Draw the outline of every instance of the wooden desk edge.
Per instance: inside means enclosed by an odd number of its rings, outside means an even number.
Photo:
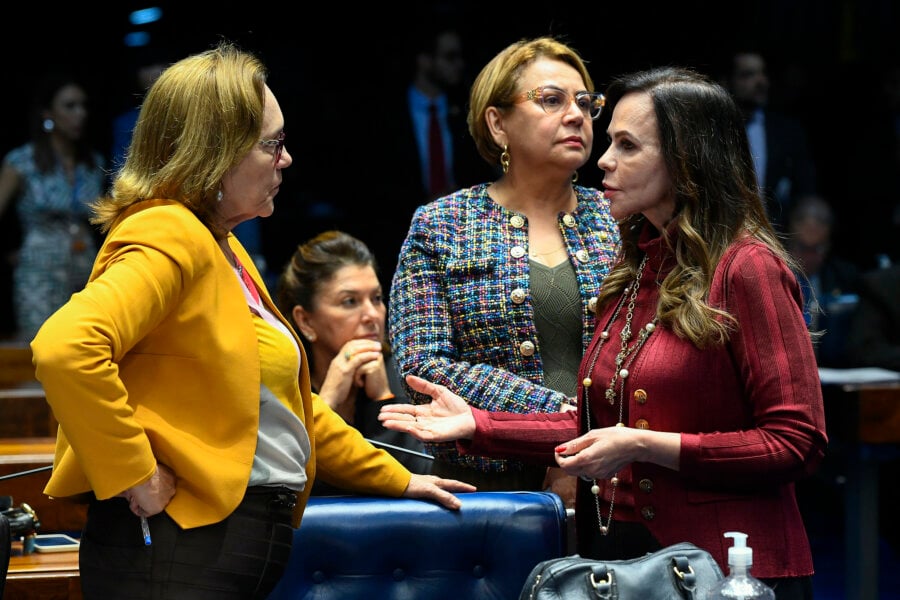
[[[73,551],[46,553],[35,552],[28,555],[22,555],[22,541],[13,541],[11,545],[12,554],[9,564],[7,579],[22,579],[67,576],[79,576],[79,554],[77,550]]]
[[[56,439],[52,437],[30,437],[28,438],[0,438],[0,454],[4,462],[11,463],[34,462],[47,462],[52,463],[56,446]]]
[[[14,566],[12,559],[10,565],[6,579],[33,579],[46,578],[49,573],[54,577],[67,576],[80,577],[80,572],[78,567],[77,554],[75,551],[76,559],[74,566],[61,566],[57,567],[49,566],[38,566],[31,568],[27,568]]]

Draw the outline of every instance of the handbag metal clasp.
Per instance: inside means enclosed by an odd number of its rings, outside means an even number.
[[[612,597],[615,589],[614,580],[614,570],[604,568],[601,572],[598,568],[591,569],[590,582],[598,598],[603,599],[608,599]]]
[[[677,565],[673,566],[673,571],[679,579],[684,580],[686,576],[693,576],[694,574],[693,568],[689,564],[687,568],[687,572],[682,571]]]
[[[606,577],[598,580],[594,577],[598,574],[596,572],[592,572],[590,577],[592,586],[596,588],[602,585],[612,585],[613,574],[611,570],[606,572]]]

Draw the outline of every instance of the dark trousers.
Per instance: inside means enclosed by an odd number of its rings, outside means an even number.
[[[164,512],[149,518],[152,545],[145,545],[139,518],[129,510],[127,502],[120,498],[91,502],[79,554],[80,576],[85,600],[160,600],[176,598],[180,600],[235,600],[264,599],[279,581],[287,563],[293,539],[291,516],[296,497],[288,488],[249,487],[241,503],[231,515],[219,523],[191,529],[182,529]]]

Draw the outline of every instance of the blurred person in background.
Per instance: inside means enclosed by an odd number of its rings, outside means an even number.
[[[814,346],[819,366],[835,368],[847,367],[846,339],[850,328],[850,321],[856,308],[859,271],[854,263],[836,254],[832,243],[835,224],[832,208],[822,197],[814,194],[800,198],[790,216],[785,244],[787,249],[796,260],[799,268],[798,277],[804,299],[804,317],[811,332],[816,332]]]
[[[780,232],[786,231],[788,218],[798,197],[816,192],[816,169],[810,150],[806,131],[798,120],[774,110],[769,106],[770,80],[765,57],[755,50],[741,50],[732,54],[724,84],[730,91],[743,114],[758,181],[773,226]]]
[[[466,92],[469,84],[463,28],[449,11],[429,10],[422,13],[421,21],[404,41],[408,46],[398,53],[404,57],[403,73],[405,78],[390,86],[390,91],[378,95],[381,104],[377,110],[379,117],[374,123],[373,139],[379,142],[377,150],[366,162],[373,171],[369,189],[379,200],[370,204],[373,214],[365,216],[357,228],[356,236],[370,230],[372,223],[377,223],[378,236],[373,236],[369,243],[383,271],[384,285],[388,286],[395,270],[398,254],[415,210],[422,205],[459,188],[475,184],[496,176],[497,167],[482,160],[468,131],[466,120]],[[363,216],[364,208],[349,214]]]
[[[348,423],[377,445],[382,444],[400,462],[412,472],[426,474],[431,472],[432,459],[424,454],[424,445],[412,436],[384,428],[376,417],[383,402],[410,402],[386,340],[386,306],[375,260],[369,248],[360,240],[344,232],[332,230],[324,232],[301,244],[283,270],[277,284],[276,300],[283,315],[289,316],[303,343],[309,359],[312,390]],[[315,485],[313,494],[334,493],[339,489],[327,484],[327,474],[322,473]]]
[[[17,339],[29,342],[47,317],[64,303],[87,282],[97,250],[99,235],[89,222],[90,214],[89,204],[101,195],[106,180],[105,161],[102,155],[91,147],[87,131],[89,111],[88,93],[72,74],[54,72],[46,75],[37,84],[35,96],[28,116],[32,140],[6,153],[0,169],[0,215],[9,210],[16,210],[21,230],[21,245],[13,254],[13,304],[16,317]]]

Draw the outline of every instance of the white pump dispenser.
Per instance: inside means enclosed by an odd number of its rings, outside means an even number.
[[[728,565],[733,568],[737,566],[749,569],[753,565],[752,548],[747,547],[746,542],[748,535],[740,532],[725,532],[724,537],[733,539],[734,543],[728,550]]]
[[[733,539],[734,543],[728,550],[728,560],[729,574],[711,589],[707,600],[774,600],[775,596],[773,590],[749,573],[753,563],[753,549],[747,546],[747,534],[740,532],[725,532],[724,537]]]

